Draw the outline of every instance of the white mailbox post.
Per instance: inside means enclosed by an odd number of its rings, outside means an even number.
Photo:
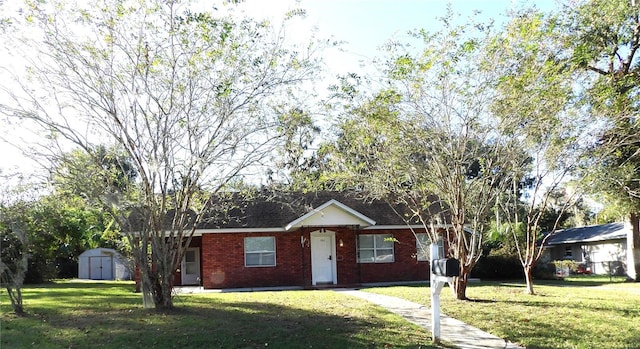
[[[453,277],[442,276],[434,274],[434,262],[439,259],[438,252],[438,245],[433,242],[430,246],[431,257],[430,266],[430,283],[431,305],[431,318],[432,338],[434,343],[440,343],[440,294],[445,283],[453,284]]]

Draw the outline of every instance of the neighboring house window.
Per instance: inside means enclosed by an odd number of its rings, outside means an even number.
[[[571,259],[573,258],[572,247],[565,247],[565,254],[564,258],[567,259]]]
[[[276,266],[275,245],[275,237],[247,237],[244,239],[245,259],[245,266]]]
[[[390,234],[378,234],[374,235],[358,235],[358,263],[390,263],[394,262],[394,245],[393,236]]]
[[[431,242],[427,233],[420,233],[416,235],[416,252],[417,250],[416,256],[418,261],[431,261],[430,254],[430,246]],[[438,248],[438,252],[439,258],[445,258],[444,251],[444,244],[442,239],[437,240]]]

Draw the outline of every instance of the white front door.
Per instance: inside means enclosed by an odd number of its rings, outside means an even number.
[[[335,241],[335,232],[311,232],[311,253],[312,275],[312,285],[323,284],[336,284],[337,282],[336,274]]]
[[[184,257],[182,261],[181,272],[181,281],[182,285],[200,285],[200,269],[199,252],[199,248],[187,248]]]

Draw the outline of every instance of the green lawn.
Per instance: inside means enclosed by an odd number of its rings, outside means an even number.
[[[535,284],[535,296],[523,294],[524,284],[517,282],[510,283],[494,282],[471,283],[467,290],[467,296],[474,301],[457,301],[447,287],[442,292],[442,311],[446,314],[498,336],[531,348],[640,348],[640,283],[608,283],[609,278],[593,277],[583,277]],[[373,288],[365,291],[396,296],[429,306],[429,287],[416,285],[403,287]]]
[[[215,293],[192,295],[181,295],[175,298],[176,309],[168,314],[142,309],[140,295],[133,293],[134,284],[121,282],[88,283],[82,282],[59,282],[35,287],[27,287],[24,291],[26,309],[30,316],[19,318],[12,314],[5,291],[1,292],[0,348],[267,348],[431,348],[431,337],[428,331],[408,323],[399,317],[364,301],[329,291],[294,291],[239,293]]]
[[[133,293],[133,284],[128,282],[61,282],[24,289],[27,317],[20,318],[13,315],[4,289],[0,294],[0,348],[266,348],[430,348],[430,333],[405,321],[399,317],[362,300],[327,291],[295,291],[182,295],[175,298],[176,309],[168,313],[142,309],[140,295]],[[524,285],[517,282],[486,282],[469,285],[468,294],[472,302],[455,301],[447,288],[442,293],[443,312],[503,338],[534,348],[640,348],[640,283],[609,283],[607,279],[589,277],[537,284],[535,297],[523,294]],[[372,288],[367,291],[393,295],[428,305],[428,286]]]

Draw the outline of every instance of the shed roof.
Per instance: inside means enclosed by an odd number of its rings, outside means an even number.
[[[558,231],[548,238],[545,244],[546,246],[585,242],[592,242],[624,239],[627,235],[627,231],[624,223],[620,222],[615,223],[611,223],[565,229]]]
[[[79,255],[79,257],[85,257],[104,256],[115,256],[119,254],[116,250],[109,248],[102,248],[98,247],[100,248],[95,248],[86,250]]]

